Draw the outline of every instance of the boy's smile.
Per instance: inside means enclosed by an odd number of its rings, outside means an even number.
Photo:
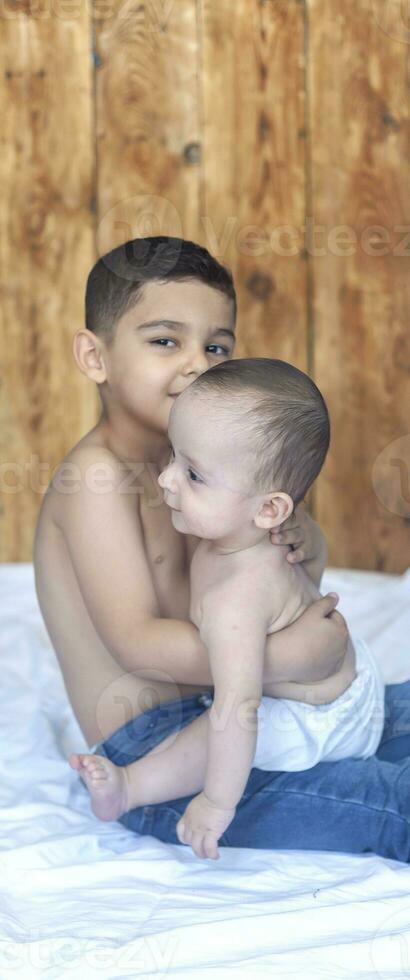
[[[137,460],[163,460],[167,447],[166,436],[170,412],[179,395],[202,373],[215,364],[232,358],[234,349],[234,310],[232,301],[223,293],[197,280],[163,282],[156,281],[145,284],[138,302],[119,319],[113,345],[104,349],[107,383],[101,386],[109,420],[110,436],[114,430],[120,447],[128,446],[127,457]]]

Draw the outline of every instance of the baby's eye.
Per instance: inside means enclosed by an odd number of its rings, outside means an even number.
[[[195,473],[191,468],[188,468],[188,472],[190,480],[193,482],[197,482],[201,483],[203,482]]]
[[[160,338],[158,339],[150,342],[150,344],[164,346],[164,344],[173,343],[171,344],[175,343],[172,339],[168,338]]]

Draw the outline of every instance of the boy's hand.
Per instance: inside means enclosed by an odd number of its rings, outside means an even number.
[[[322,541],[322,537],[316,524],[300,503],[295,509],[294,513],[278,528],[272,528],[270,532],[270,539],[273,544],[288,545],[294,549],[287,554],[287,560],[291,563],[309,561],[316,558]]]
[[[299,624],[303,618],[305,649],[305,661],[304,668],[307,673],[303,677],[303,668],[299,675],[301,682],[321,680],[333,675],[340,668],[347,653],[349,634],[345,619],[333,606],[340,600],[335,593],[329,593],[312,604],[299,619]]]
[[[268,635],[266,649],[269,659],[269,668],[265,671],[264,686],[264,694],[275,696],[274,684],[291,681],[299,683],[306,683],[324,680],[339,670],[346,654],[349,634],[344,618],[335,608],[339,599],[335,593],[329,593],[316,601],[293,623],[278,633]],[[271,695],[271,685],[274,691]]]
[[[210,858],[215,860],[219,858],[217,842],[234,818],[236,807],[231,809],[223,809],[216,806],[206,797],[205,793],[201,792],[189,804],[176,826],[176,833],[181,843],[190,844],[195,854],[200,858]]]

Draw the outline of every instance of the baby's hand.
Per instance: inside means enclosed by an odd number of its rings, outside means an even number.
[[[289,562],[294,563],[306,561],[316,558],[318,551],[318,529],[316,524],[303,508],[302,504],[298,504],[293,514],[278,528],[272,528],[270,532],[270,539],[273,544],[286,545],[291,546],[293,550],[288,553],[286,557]]]
[[[206,797],[205,793],[201,792],[189,804],[176,826],[176,833],[181,843],[191,844],[194,853],[200,858],[210,858],[215,860],[219,858],[217,842],[234,818],[236,807],[231,809],[223,809],[216,806]]]

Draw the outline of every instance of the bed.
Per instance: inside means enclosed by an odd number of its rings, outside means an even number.
[[[371,854],[352,856],[326,852],[280,851],[222,848],[219,862],[199,861],[188,847],[164,844],[152,837],[135,835],[118,823],[100,823],[91,811],[87,791],[66,761],[70,751],[87,747],[69,705],[63,681],[37,605],[31,564],[0,564],[0,646],[2,685],[1,738],[0,977],[59,979],[74,976],[116,980],[128,977],[186,977],[195,980],[244,977],[315,978],[401,978],[410,976],[410,867]],[[350,623],[370,644],[388,682],[410,678],[410,569],[401,576],[328,568],[322,591],[336,590],[341,598],[339,607]]]

